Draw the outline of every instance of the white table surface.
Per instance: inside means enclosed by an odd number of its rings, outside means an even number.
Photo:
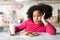
[[[13,36],[11,36],[6,32],[0,32],[0,40],[60,40],[60,33],[58,33],[55,35],[50,35],[47,33],[40,33],[40,35],[38,36],[31,37],[27,36],[23,36],[21,33],[17,35]]]
[[[22,35],[22,32],[25,32],[23,31],[18,34],[19,35],[11,36],[7,33],[9,32],[0,32],[0,40],[60,40],[60,27],[56,27],[57,31],[56,35],[50,35],[47,33],[40,33],[40,35],[38,36],[31,37]]]

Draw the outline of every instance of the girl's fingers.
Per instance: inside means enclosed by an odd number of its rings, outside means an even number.
[[[42,15],[45,16],[45,13]]]
[[[8,30],[8,33],[11,34],[11,32],[12,31]]]

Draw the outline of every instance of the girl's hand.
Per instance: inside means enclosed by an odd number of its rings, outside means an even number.
[[[42,23],[45,19],[45,13],[44,13],[41,18]]]
[[[8,34],[11,34],[11,32],[12,31],[8,30]]]
[[[41,18],[42,23],[45,25],[47,25],[49,23],[45,18],[45,12]]]

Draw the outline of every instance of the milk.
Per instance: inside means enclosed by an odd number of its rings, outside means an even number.
[[[15,28],[14,23],[10,23],[10,30],[12,37],[15,33]]]

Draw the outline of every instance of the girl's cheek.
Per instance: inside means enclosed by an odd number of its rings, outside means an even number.
[[[41,21],[42,15],[38,18],[40,18]]]
[[[40,20],[41,20],[41,17],[37,18]]]

